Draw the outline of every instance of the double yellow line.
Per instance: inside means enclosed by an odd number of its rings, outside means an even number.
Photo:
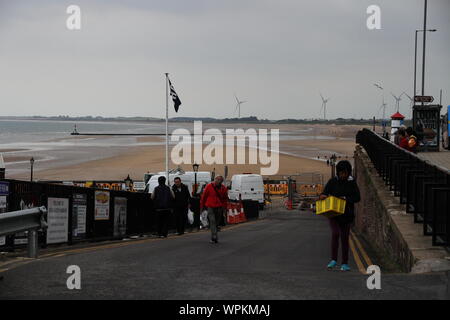
[[[373,265],[372,261],[361,244],[359,240],[353,232],[350,233],[349,244],[351,249],[356,263],[359,271],[361,272],[359,273],[366,274],[367,266]],[[362,260],[360,257],[361,254]],[[365,264],[363,262],[364,260]]]

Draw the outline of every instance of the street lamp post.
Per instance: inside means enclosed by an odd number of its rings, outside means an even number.
[[[32,183],[33,179],[33,171],[34,163],[35,161],[33,156],[30,160],[31,170],[30,180]]]
[[[417,74],[417,36],[418,32],[422,32],[425,30],[415,30],[415,46],[414,65],[414,93],[413,97],[416,96],[417,90],[417,78],[416,80]],[[427,32],[435,32],[438,30],[436,29],[428,29]],[[422,92],[422,95],[424,95],[424,92]]]
[[[127,191],[130,191],[131,190],[131,186],[133,182],[134,181],[130,178],[129,174],[128,174],[124,181]]]
[[[194,165],[193,163],[194,179],[194,186],[193,195],[196,196],[197,194],[197,187],[198,189],[197,182],[197,175],[199,167],[199,166],[196,162]]]

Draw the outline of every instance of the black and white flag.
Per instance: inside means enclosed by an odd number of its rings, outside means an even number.
[[[170,88],[170,94],[174,103],[174,106],[175,112],[178,112],[179,106],[182,104],[180,99],[179,99],[178,95],[175,90],[170,80],[171,79],[168,79]]]

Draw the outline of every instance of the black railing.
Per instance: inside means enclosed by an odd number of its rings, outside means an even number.
[[[391,191],[399,198],[401,203],[406,205],[406,211],[414,215],[414,222],[423,224],[423,235],[432,235],[432,245],[450,246],[450,176],[449,171],[420,158],[415,154],[405,150],[367,129],[363,129],[357,133],[356,142],[364,148],[377,171]]]

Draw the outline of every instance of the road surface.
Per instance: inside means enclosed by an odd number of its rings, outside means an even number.
[[[368,290],[366,283],[368,276],[360,272],[353,254],[351,254],[351,272],[327,271],[325,267],[329,259],[329,228],[326,220],[307,212],[292,211],[276,213],[265,219],[234,226],[219,233],[220,244],[209,244],[209,235],[206,231],[161,239],[149,238],[137,241],[126,241],[81,249],[72,248],[43,256],[35,260],[26,260],[20,263],[0,266],[0,273],[4,278],[0,283],[0,299],[197,299],[394,299],[448,299],[446,274],[411,275],[401,274],[381,274],[381,290]],[[69,265],[78,265],[81,270],[81,290],[68,290],[66,283],[68,276],[66,270]]]

